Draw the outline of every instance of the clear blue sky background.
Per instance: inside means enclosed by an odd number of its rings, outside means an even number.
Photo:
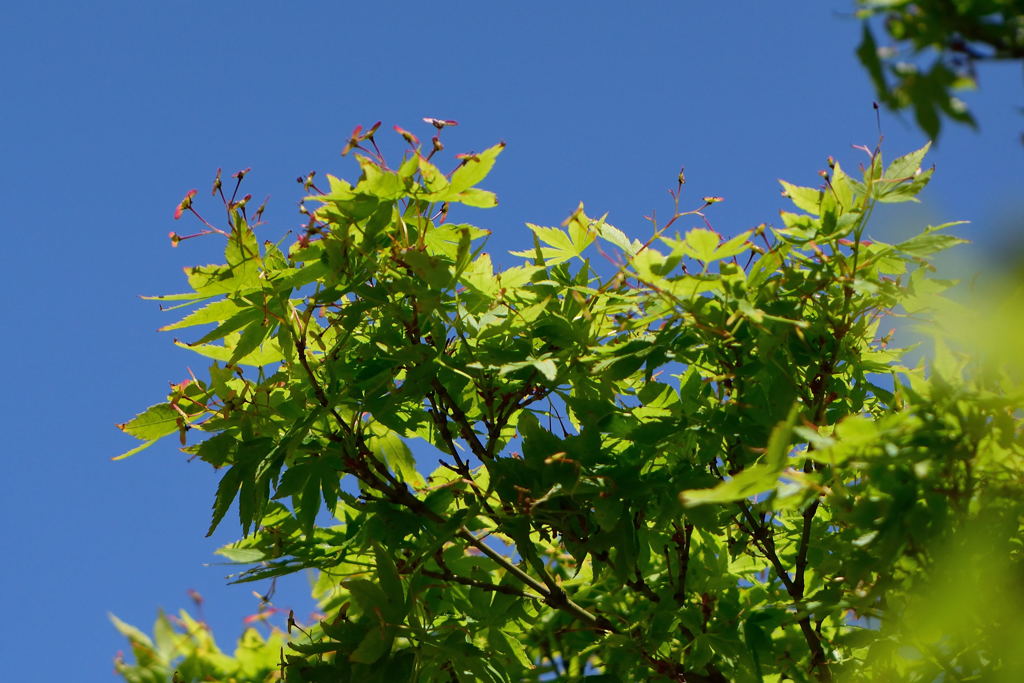
[[[204,537],[217,476],[203,463],[188,463],[170,442],[116,464],[109,458],[134,444],[113,426],[165,396],[167,386],[203,364],[155,329],[172,320],[136,295],[181,291],[182,267],[217,259],[215,242],[191,241],[173,251],[168,240],[174,206],[190,187],[205,193],[216,169],[252,168],[248,191],[273,197],[262,236],[273,240],[300,223],[296,177],[313,169],[353,177],[354,163],[338,155],[352,126],[382,119],[430,136],[421,116],[452,117],[462,124],[444,134],[451,151],[478,150],[504,139],[509,145],[486,186],[498,192],[502,206],[473,218],[493,231],[492,254],[524,245],[524,221],[556,225],[580,202],[636,237],[646,235],[645,213],[671,210],[667,194],[682,164],[687,170],[684,204],[696,207],[702,194],[726,197],[708,216],[727,235],[775,218],[782,207],[776,177],[813,185],[828,154],[853,167],[862,157],[849,146],[877,142],[871,87],[853,54],[860,32],[847,0],[790,2],[646,2],[386,3],[137,1],[131,2],[7,2],[0,11],[0,199],[3,207],[6,265],[2,270],[5,477],[0,585],[0,678],[6,681],[112,681],[111,656],[125,645],[106,619],[107,610],[148,629],[159,605],[170,611],[189,606],[186,589],[200,590],[222,646],[230,646],[256,604],[248,587],[225,587],[225,568],[205,566],[217,546],[233,539],[229,523],[212,540]],[[869,232],[886,240],[929,221],[968,219],[976,253],[1006,251],[1013,219],[1024,210],[1020,66],[983,68],[981,92],[969,99],[983,125],[980,133],[949,127],[932,159],[939,169],[921,208],[886,212]],[[882,124],[889,156],[921,146],[922,133],[884,112]],[[309,610],[301,576],[279,589],[277,605]]]

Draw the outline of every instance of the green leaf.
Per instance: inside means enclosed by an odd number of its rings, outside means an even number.
[[[179,640],[179,636],[174,630],[170,622],[161,609],[153,627],[154,639],[160,658],[166,661],[170,661],[177,653],[178,648],[175,642]]]
[[[543,377],[549,381],[555,381],[557,374],[557,368],[554,362],[548,358],[535,360],[529,362],[541,373]]]
[[[221,339],[232,333],[237,331],[253,323],[261,323],[263,320],[263,315],[260,310],[250,307],[242,310],[225,321],[196,341],[195,344],[204,344]]]
[[[880,100],[890,107],[896,107],[896,101],[890,91],[879,57],[877,43],[866,21],[862,25],[862,39],[856,51],[858,58],[867,71],[875,88],[877,94]]]
[[[233,562],[244,564],[249,564],[258,562],[266,558],[266,554],[262,549],[254,548],[237,547],[233,544],[218,549],[214,552],[227,558]]]
[[[773,428],[762,461],[769,467],[777,472],[781,471],[786,466],[788,457],[793,428],[800,413],[801,407],[799,403],[792,406],[785,420]]]
[[[362,155],[357,155],[357,160],[362,170],[363,175],[355,188],[355,192],[370,195],[376,199],[388,201],[397,199],[405,195],[405,186],[403,181],[397,173],[384,169],[376,162]]]
[[[490,628],[488,631],[488,642],[494,649],[507,655],[511,655],[520,666],[527,670],[531,670],[535,667],[527,655],[525,644],[516,636],[520,634],[507,633],[498,628]]]
[[[478,154],[468,155],[460,166],[453,172],[446,192],[443,199],[448,200],[456,199],[460,194],[482,181],[488,174],[493,167],[496,159],[505,147],[505,143],[499,143]],[[463,203],[467,203],[462,198]]]
[[[262,367],[281,361],[284,357],[282,352],[275,339],[264,342],[261,347],[236,360],[236,364]],[[225,362],[229,361],[234,354],[234,344],[238,342],[229,336],[228,340],[232,345],[191,344],[175,341],[175,344],[181,348],[188,349],[206,357]]]
[[[193,292],[164,295],[143,295],[139,296],[144,300],[161,301],[184,301],[185,303],[180,304],[165,310],[172,310],[176,308],[189,305],[196,302],[211,298],[216,295],[210,295]]]
[[[828,446],[813,454],[816,459],[833,464],[842,464],[852,457],[861,456],[870,451],[870,447],[878,441],[880,433],[879,426],[874,422],[865,417],[858,415],[849,415],[835,426],[833,437]]]
[[[543,359],[531,359],[504,364],[500,368],[499,372],[501,377],[526,368],[532,368],[538,371],[543,377],[549,381],[554,381],[557,377],[557,367],[553,361],[548,357]]]
[[[133,641],[152,649],[154,645],[152,641],[147,635],[137,628],[124,622],[109,612],[108,617],[111,621],[119,633]]]
[[[372,664],[376,662],[390,650],[394,637],[394,630],[390,628],[371,627],[367,632],[362,641],[349,657],[350,661],[366,664]]]
[[[131,420],[117,425],[119,429],[139,439],[146,440],[155,440],[172,433],[178,431],[178,421],[183,419],[180,413],[173,408],[168,402],[151,406]],[[136,452],[147,446],[142,446],[131,453]]]
[[[125,459],[139,452],[148,448],[154,444],[157,443],[158,439],[153,439],[142,444],[111,459],[115,461]]]
[[[230,299],[221,299],[210,303],[190,313],[178,322],[159,328],[159,331],[168,331],[198,325],[224,321],[240,312],[240,306]]]
[[[796,207],[814,216],[818,216],[820,211],[822,196],[822,191],[814,188],[797,186],[791,184],[785,181],[779,180],[784,190],[784,196],[789,197]]]
[[[236,208],[231,211],[233,228],[225,247],[225,259],[228,265],[232,270],[236,277],[251,277],[258,274],[261,267],[261,263],[259,247],[255,234],[246,221],[241,210]]]
[[[680,500],[685,507],[692,507],[700,505],[715,503],[728,503],[753,497],[775,488],[778,474],[774,469],[765,464],[757,464],[744,469],[729,479],[710,489],[696,489],[683,491],[680,495]]]
[[[727,258],[740,254],[749,249],[748,239],[753,234],[753,230],[749,230],[740,234],[717,247],[710,259],[715,260]]]
[[[924,257],[960,244],[965,244],[969,241],[950,235],[934,234],[948,227],[966,223],[966,221],[958,221],[935,226],[930,226],[922,233],[896,245],[895,250],[914,256]]]
[[[392,431],[388,431],[385,435],[373,437],[370,441],[370,447],[378,458],[382,459],[386,463],[398,474],[401,480],[413,486],[423,486],[423,478],[416,469],[416,461],[410,449],[401,437]]]
[[[312,539],[316,517],[321,508],[321,481],[315,468],[310,467],[305,474],[307,478],[297,498],[295,514],[301,529],[308,539]]]
[[[349,579],[342,584],[348,590],[364,614],[372,616],[381,615],[388,609],[389,598],[385,592],[375,583],[366,579]]]
[[[914,88],[917,96],[912,96],[914,116],[919,127],[932,139],[937,139],[941,128],[941,120],[939,116],[934,98],[939,93],[929,92],[930,88]]]
[[[704,228],[696,228],[687,232],[685,239],[681,244],[682,250],[686,255],[705,263],[714,260],[716,251],[720,243],[720,236],[714,231]]]
[[[853,208],[854,200],[854,193],[859,183],[855,182],[841,167],[839,163],[835,163],[832,169],[830,182],[831,190],[835,196],[835,200],[840,208],[844,211],[848,211]],[[860,191],[864,190],[861,186]]]
[[[792,407],[787,418],[773,429],[765,454],[759,463],[746,468],[713,488],[688,490],[679,493],[680,501],[687,507],[716,503],[727,503],[750,498],[774,489],[777,483],[779,473],[786,465],[789,445],[792,431],[801,407],[797,404]]]
[[[402,582],[391,554],[379,544],[375,542],[373,546],[378,579],[381,587],[390,602],[404,606],[405,600]]]
[[[182,450],[195,455],[216,468],[219,468],[230,462],[238,443],[235,435],[228,432],[220,432],[212,437]]]
[[[911,179],[921,171],[921,163],[931,146],[930,140],[922,147],[912,152],[894,159],[886,169],[883,178],[889,180],[906,180]]]
[[[475,226],[467,224],[444,224],[427,230],[424,236],[424,243],[426,244],[428,253],[437,256],[443,256],[458,263],[462,258],[461,254],[471,255],[470,244],[488,236],[490,232]]]
[[[220,481],[216,492],[211,523],[206,535],[208,537],[212,535],[237,495],[242,483],[242,469],[238,466],[232,466],[224,475]]]
[[[448,202],[454,202],[477,208],[492,208],[498,205],[498,199],[496,193],[475,188],[470,188],[448,198]]]
[[[603,218],[597,225],[597,233],[600,237],[621,249],[626,255],[631,257],[636,255],[643,244],[636,240],[630,240],[623,231],[605,222]]]
[[[448,180],[440,170],[420,155],[416,154],[415,159],[422,177],[425,189],[430,193],[445,193],[449,186]]]
[[[577,209],[566,221],[567,231],[573,250],[578,257],[595,239],[595,229],[597,224],[604,221],[596,221],[586,216],[582,202]]]
[[[196,296],[180,295],[181,298],[206,298],[213,296],[239,293],[249,289],[258,288],[260,284],[258,268],[235,268],[221,263],[220,265],[195,266],[185,270],[189,284],[195,290]]]
[[[527,223],[537,240],[547,246],[538,248],[534,251],[527,250],[511,252],[515,255],[529,258],[535,256],[535,251],[539,251],[542,258],[549,265],[554,265],[570,259],[578,255],[576,247],[568,234],[559,228],[547,227]]]
[[[252,353],[256,352],[267,337],[273,331],[274,326],[261,320],[261,321],[250,323],[242,333],[235,345],[227,361],[228,365],[234,365],[240,362],[244,358],[249,358]]]

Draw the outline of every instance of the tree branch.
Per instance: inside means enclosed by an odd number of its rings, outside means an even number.
[[[431,385],[446,411],[450,413],[460,429],[460,435],[466,440],[474,454],[482,461],[487,462],[493,459],[479,440],[466,414],[457,404],[440,381],[434,377]]]
[[[803,598],[803,588],[798,586],[785,569],[774,547],[774,538],[771,531],[762,523],[756,519],[745,503],[739,500],[738,504],[750,528],[751,536],[764,557],[769,560],[791,599],[799,608]],[[797,622],[811,652],[811,665],[817,679],[821,681],[831,681],[832,677],[827,656],[821,643],[821,639],[812,626],[809,615],[805,615]],[[809,528],[809,522],[804,528]],[[806,563],[806,549],[804,561]]]
[[[687,523],[681,528],[675,524],[676,531],[672,538],[677,547],[677,555],[679,562],[679,566],[676,579],[676,591],[673,597],[681,607],[685,600],[685,592],[693,527],[691,523]]]
[[[805,588],[805,575],[808,562],[808,551],[813,519],[820,505],[820,497],[803,511],[803,525],[796,555],[794,578],[794,589],[801,600],[804,596]]]
[[[485,582],[455,574],[447,567],[442,565],[444,571],[438,572],[421,567],[420,571],[423,575],[468,586],[491,592],[496,592],[511,595],[522,598],[535,599],[541,599],[537,596],[531,595],[510,586]]]
[[[487,497],[476,482],[468,465],[461,457],[449,428],[446,414],[442,414],[434,394],[426,395],[431,406],[429,412],[436,427],[448,449],[449,454],[455,462],[455,470],[462,478],[468,482],[477,498],[490,515],[495,515],[494,511],[487,499]]]
[[[560,589],[554,591],[522,570],[499,553],[485,544],[465,527],[461,527],[456,534],[482,552],[523,583],[541,595],[545,603],[553,607],[565,611],[592,628],[613,633],[619,632],[604,616],[594,615],[573,601]]]

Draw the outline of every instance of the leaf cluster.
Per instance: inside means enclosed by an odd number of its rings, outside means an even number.
[[[375,149],[373,130],[352,134],[361,174],[355,184],[330,176],[323,191],[307,179],[308,226],[290,247],[257,240],[244,205],[226,200],[225,263],[186,269],[190,292],[156,298],[188,311],[167,329],[205,328],[183,346],[211,360],[207,372],[175,386],[167,400],[120,426],[144,445],[177,433],[187,453],[222,471],[209,532],[236,506],[243,539],[219,551],[245,568],[234,579],[245,583],[313,569],[321,619],[257,644],[260,666],[233,669],[212,646],[203,648],[215,675],[185,665],[201,648],[158,646],[121,625],[136,651],[136,665],[118,664],[127,680],[165,680],[172,666],[180,680],[267,680],[700,681],[817,680],[898,671],[903,680],[926,680],[931,667],[998,667],[998,652],[981,661],[964,638],[931,642],[925,662],[900,659],[906,634],[888,624],[930,578],[938,547],[954,547],[979,518],[1017,534],[1021,521],[1019,392],[986,389],[953,359],[942,373],[910,368],[879,325],[896,315],[919,318],[948,284],[932,278],[928,257],[961,241],[937,226],[896,245],[868,239],[866,228],[877,203],[912,201],[928,181],[923,148],[885,164],[876,148],[855,175],[832,160],[819,188],[781,183],[793,206],[780,220],[724,239],[704,216],[717,197],[690,211],[677,210],[643,242],[578,207],[561,227],[529,226],[533,245],[513,253],[514,265],[500,268],[483,249],[487,230],[447,219],[463,206],[493,207],[496,196],[478,187],[504,146],[461,157],[455,170],[442,172],[415,139],[401,163],[391,169]],[[1020,568],[1019,543],[1004,543],[999,556]],[[672,234],[674,223],[696,219],[704,225]],[[184,642],[206,636],[185,625]]]
[[[978,81],[977,66],[985,61],[1024,60],[1024,1],[1015,0],[858,0],[859,16],[864,19],[862,39],[856,54],[871,78],[880,101],[892,110],[911,110],[919,127],[933,140],[938,138],[943,117],[975,127],[975,119],[957,93],[975,89]],[[895,45],[879,45],[869,21],[870,17],[880,17],[883,30]]]

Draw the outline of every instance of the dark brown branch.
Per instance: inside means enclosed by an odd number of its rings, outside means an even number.
[[[609,632],[618,632],[605,617],[593,614],[570,599],[560,587],[552,588],[531,576],[485,543],[464,526],[459,526],[456,535],[487,556],[507,572],[536,592],[546,604],[566,612],[593,629]],[[437,523],[444,524],[447,520],[431,510],[419,499],[412,495],[406,486],[398,482],[388,491],[391,501],[404,506],[420,515]]]
[[[452,582],[471,587],[478,588],[482,590],[507,594],[526,599],[539,599],[539,597],[530,595],[511,586],[490,583],[473,579],[455,574],[446,568],[445,572],[438,572],[426,569],[419,570],[423,575],[445,581]]]
[[[460,429],[460,435],[465,439],[473,453],[485,463],[493,459],[479,440],[466,414],[457,404],[440,381],[434,378],[431,385],[436,395],[441,402],[446,412],[450,414]]]
[[[615,633],[619,632],[605,617],[593,614],[570,599],[560,588],[554,591],[519,568],[480,540],[465,527],[461,527],[456,534],[465,540],[489,557],[522,582],[541,595],[544,602],[550,606],[568,613],[588,626],[597,630]]]
[[[756,519],[746,504],[741,501],[737,503],[749,527],[749,532],[761,553],[772,565],[790,597],[799,608],[803,598],[803,591],[789,575],[782,563],[775,549],[773,535],[766,525]],[[832,681],[832,676],[828,664],[828,659],[821,642],[821,638],[812,626],[809,615],[805,615],[797,622],[811,652],[811,665],[817,679],[821,681]]]
[[[431,407],[428,411],[437,430],[447,447],[448,454],[454,459],[456,466],[456,471],[463,476],[468,476],[470,471],[467,463],[463,461],[459,453],[448,425],[447,415],[442,413],[435,395],[432,393],[426,395]]]
[[[660,598],[650,587],[639,573],[637,571],[636,579],[627,581],[624,584],[637,592],[643,595],[653,602],[660,602]]]
[[[306,357],[307,348],[304,329],[301,335],[294,333],[296,351],[301,365],[308,376],[315,396],[319,404],[330,413],[340,427],[350,439],[355,440],[355,435],[351,427],[343,418],[337,410],[331,403],[316,376]]]
[[[802,600],[805,590],[805,575],[808,562],[808,553],[813,519],[820,505],[820,497],[803,511],[803,525],[796,555],[794,578],[794,589]]]
[[[448,426],[447,415],[441,413],[436,398],[432,393],[427,395],[431,406],[429,412],[436,427],[447,448],[449,454],[455,462],[453,470],[471,486],[475,495],[488,514],[493,516],[495,512],[484,493],[476,482],[468,465],[459,454],[454,439]]]
[[[692,534],[694,528],[692,524],[687,523],[681,528],[676,524],[676,531],[672,538],[677,548],[677,555],[679,562],[679,566],[676,579],[676,591],[673,597],[681,607],[685,601],[685,594]]]

